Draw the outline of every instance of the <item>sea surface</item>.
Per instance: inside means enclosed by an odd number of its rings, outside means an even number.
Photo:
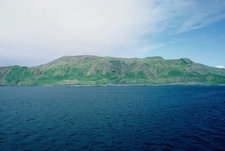
[[[17,150],[29,150],[33,151],[52,150],[56,150],[60,151],[67,150],[94,150],[99,151],[103,150],[128,151],[170,150],[174,151],[179,150],[225,150],[225,86],[129,86],[118,86],[114,87],[0,87],[0,151]]]

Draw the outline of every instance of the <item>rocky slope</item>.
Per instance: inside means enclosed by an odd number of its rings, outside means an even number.
[[[186,58],[170,60],[166,60],[161,57],[133,58],[118,58],[108,57],[86,56],[66,56],[43,65],[32,67],[22,67],[18,66],[0,67],[0,85],[58,85],[77,84],[82,85],[115,84],[170,84],[174,83],[189,84],[225,84],[225,69],[219,69],[196,63]]]

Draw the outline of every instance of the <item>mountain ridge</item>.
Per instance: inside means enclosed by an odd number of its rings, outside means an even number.
[[[105,57],[86,55],[82,55],[78,56],[64,56],[47,63],[32,67],[18,66],[19,65],[4,67],[0,67],[0,85],[74,85],[106,85],[111,84],[116,85],[122,84],[127,85],[131,84],[133,85],[146,84],[144,85],[153,84],[171,84],[175,83],[184,84],[225,84],[225,69],[220,69],[193,62],[193,61],[187,58],[173,59],[165,59],[159,56],[140,58],[127,58]]]

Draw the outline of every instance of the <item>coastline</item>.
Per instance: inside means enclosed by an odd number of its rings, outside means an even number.
[[[201,83],[166,83],[164,84],[58,84],[50,85],[46,84],[42,85],[0,85],[0,87],[152,87],[157,86],[155,87],[164,86],[225,86],[225,84],[217,84]]]

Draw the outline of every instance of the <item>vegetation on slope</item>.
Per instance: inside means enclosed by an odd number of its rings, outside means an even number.
[[[55,60],[46,64],[30,68],[17,66],[5,67],[0,68],[0,85],[54,85],[77,84],[85,85],[108,84],[160,84],[181,83],[186,84],[191,83],[214,84],[225,84],[225,70],[206,66],[201,64],[195,63],[188,59],[184,58],[173,60],[166,60],[160,57],[149,57],[141,59],[139,58],[117,58],[107,57],[85,56],[67,56]]]

